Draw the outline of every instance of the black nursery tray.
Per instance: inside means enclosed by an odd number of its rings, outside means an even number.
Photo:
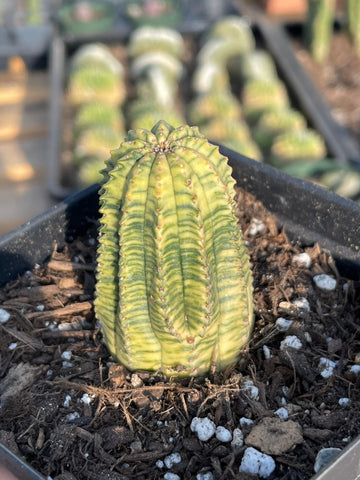
[[[269,18],[259,7],[245,0],[235,0],[234,3],[240,13],[259,29],[264,40],[288,86],[305,114],[310,120],[316,130],[321,133],[326,142],[330,152],[340,164],[360,167],[360,151],[359,147],[346,128],[336,121],[332,114],[329,106],[307,73],[296,58],[289,33],[289,29],[296,27],[302,28],[302,24],[282,23]]]
[[[233,169],[233,175],[239,185],[264,204],[266,208],[278,218],[279,223],[296,242],[304,246],[317,242],[332,254],[340,272],[349,278],[360,279],[360,257],[359,253],[360,237],[360,206],[312,184],[292,177],[271,167],[258,163],[230,150],[220,146],[221,153],[227,156]],[[54,250],[55,244],[58,248],[85,232],[98,217],[98,186],[95,185],[68,198],[36,218],[0,238],[0,286],[39,264],[44,264]],[[341,477],[339,471],[345,479],[354,480],[360,475],[358,462],[360,445],[359,440],[355,440],[345,449],[339,457],[312,479],[330,480]],[[28,477],[35,479],[42,477]]]
[[[359,253],[360,237],[360,206],[312,184],[292,177],[271,167],[258,163],[230,150],[220,146],[221,152],[228,157],[237,184],[253,195],[272,213],[276,215],[279,223],[296,242],[304,246],[317,243],[332,254],[340,273],[354,279],[360,279],[360,257]],[[54,250],[55,244],[58,248],[85,232],[98,217],[98,186],[95,185],[68,198],[39,216],[0,238],[0,286],[39,264],[44,264]],[[312,479],[329,480],[340,478],[340,474],[350,480],[355,480],[360,473],[358,464],[360,441],[356,439],[330,464]],[[0,462],[12,468],[14,458],[8,459],[9,452],[3,451],[0,457]],[[41,479],[28,470],[28,477],[23,476],[18,478]]]

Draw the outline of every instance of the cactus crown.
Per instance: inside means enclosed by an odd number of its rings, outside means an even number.
[[[234,181],[225,157],[201,135],[196,127],[183,126],[176,129],[161,121],[150,131],[142,129],[129,132],[128,136],[107,162],[101,194],[101,224],[99,240],[97,280],[95,305],[97,317],[102,327],[105,341],[113,357],[131,369],[160,370],[169,375],[197,375],[207,373],[213,363],[221,370],[237,360],[241,349],[247,341],[252,327],[252,279],[248,255],[236,220],[233,185]]]

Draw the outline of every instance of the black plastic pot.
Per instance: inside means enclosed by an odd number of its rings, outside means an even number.
[[[269,211],[276,215],[279,223],[294,241],[302,245],[310,245],[317,242],[332,254],[340,272],[349,278],[360,279],[360,206],[312,184],[292,177],[269,166],[264,165],[249,159],[224,147],[220,147],[221,152],[228,157],[237,184],[251,193],[267,207]],[[0,238],[0,286],[35,266],[44,263],[50,257],[55,244],[60,247],[85,231],[98,216],[98,186],[95,185],[66,199],[54,207],[18,228]],[[335,461],[314,477],[319,480],[332,480],[340,477],[339,470],[347,480],[355,480],[360,474],[358,459],[360,454],[360,440],[350,444]]]
[[[334,118],[327,103],[297,59],[291,45],[291,41],[286,29],[291,26],[270,19],[261,9],[252,2],[237,0],[235,2],[240,14],[248,18],[259,30],[283,77],[297,102],[314,127],[323,137],[331,154],[335,157],[340,164],[360,166],[360,149],[345,127],[339,124]]]
[[[332,254],[340,272],[350,278],[360,279],[360,206],[312,184],[292,177],[269,166],[264,165],[249,159],[224,147],[220,147],[221,152],[229,158],[237,184],[251,193],[276,215],[280,224],[294,241],[303,245],[310,245],[317,242]],[[95,185],[66,199],[54,207],[0,238],[0,286],[39,264],[46,262],[53,250],[55,244],[60,247],[85,231],[98,216],[98,186]],[[360,453],[360,441],[350,444],[334,462],[314,477],[320,480],[332,480],[339,477],[337,472],[341,469],[342,477],[348,480],[355,480],[360,473],[358,460]],[[36,478],[23,476],[18,478]]]

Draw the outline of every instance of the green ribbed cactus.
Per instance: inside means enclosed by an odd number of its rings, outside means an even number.
[[[174,29],[163,27],[144,26],[136,29],[131,35],[128,48],[128,52],[131,57],[136,57],[151,51],[151,52],[156,51],[168,54],[175,57],[181,57],[184,52],[184,41],[180,33]]]
[[[265,150],[269,150],[276,136],[287,131],[294,130],[302,130],[306,128],[306,121],[304,116],[299,112],[290,108],[284,108],[282,109],[271,110],[262,114],[254,130],[254,138],[260,147]]]
[[[330,49],[333,30],[335,11],[335,0],[308,0],[308,9],[305,24],[305,40],[313,58],[316,62],[321,63],[325,61],[329,53]]]
[[[315,131],[311,129],[305,129],[303,130],[295,130],[283,133],[277,136],[274,141],[270,151],[270,160],[273,165],[279,167],[283,167],[297,161],[306,162],[312,162],[322,160],[326,155],[326,146],[321,136]]]
[[[346,18],[347,28],[352,42],[356,50],[360,55],[360,0],[347,0],[346,7]]]
[[[195,70],[192,79],[192,88],[194,92],[198,95],[211,93],[219,91],[223,91],[226,89],[230,89],[230,78],[227,69],[215,62],[206,62],[198,65]]]
[[[231,138],[235,141],[240,142],[247,142],[251,137],[250,129],[244,121],[222,117],[216,116],[201,127],[201,131],[208,139],[213,140],[217,142],[222,143],[224,139]]]
[[[229,65],[229,69],[232,75],[234,75],[246,81],[256,79],[261,80],[266,79],[277,80],[278,76],[275,63],[271,55],[266,51],[261,49],[257,49],[246,53],[242,56],[234,58]]]
[[[228,89],[223,91],[215,91],[195,97],[188,106],[187,111],[190,123],[194,125],[198,125],[206,123],[210,119],[217,117],[232,119],[239,119],[241,116],[241,108],[240,104],[234,95]]]
[[[122,112],[115,106],[104,103],[93,102],[82,105],[75,114],[74,123],[74,127],[76,135],[90,128],[99,126],[108,127],[119,130],[123,130],[125,121]]]
[[[116,148],[123,137],[123,132],[104,126],[96,126],[96,127],[83,131],[78,137],[75,143],[74,156],[75,163],[80,164],[89,159],[98,158],[103,160],[108,157],[110,150]]]
[[[252,280],[249,259],[236,218],[233,187],[234,181],[225,157],[199,133],[198,128],[185,126],[175,129],[161,120],[150,132],[143,129],[131,131],[118,150],[113,151],[104,174],[104,183],[101,190],[101,224],[99,240],[95,312],[111,355],[130,369],[160,370],[167,375],[188,376],[206,374],[213,365],[221,370],[237,360],[241,350],[248,340],[253,322]]]
[[[280,79],[264,79],[252,79],[245,83],[242,94],[242,104],[244,113],[248,121],[252,123],[256,122],[264,112],[275,109],[289,107],[289,100],[286,87]]]
[[[129,124],[132,129],[143,128],[150,130],[154,124],[164,118],[170,123],[175,126],[178,127],[184,124],[184,118],[176,109],[168,110],[165,109],[151,101],[139,99],[132,102],[129,106],[128,112]]]
[[[248,22],[243,18],[239,16],[233,15],[229,15],[222,18],[215,23],[211,28],[209,36],[212,38],[230,38],[236,40],[240,45],[241,43],[242,53],[244,53],[253,50],[255,47],[255,38],[253,34],[252,30]]]

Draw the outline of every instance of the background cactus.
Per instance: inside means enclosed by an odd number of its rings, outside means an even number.
[[[346,18],[347,28],[352,42],[356,50],[360,55],[360,0],[347,0],[346,5]]]
[[[270,151],[270,161],[274,166],[283,167],[296,161],[309,162],[319,161],[325,157],[326,153],[326,147],[323,140],[317,132],[311,129],[304,129],[302,130],[296,130],[283,133],[276,137]]]
[[[131,57],[136,57],[151,51],[157,51],[169,54],[171,56],[180,58],[184,52],[184,41],[180,33],[173,29],[162,27],[143,26],[136,29],[131,35],[129,43],[128,52]]]
[[[75,115],[74,122],[74,127],[76,135],[90,128],[101,126],[109,127],[118,130],[123,130],[125,122],[122,112],[115,106],[106,103],[90,102],[92,103],[85,104],[79,108]]]
[[[198,129],[185,126],[175,129],[160,121],[150,132],[142,129],[132,131],[108,161],[101,193],[101,224],[99,240],[97,280],[95,305],[96,315],[102,327],[105,341],[113,357],[131,369],[161,370],[168,375],[197,375],[207,373],[212,364],[221,369],[236,361],[242,348],[249,338],[253,322],[252,279],[249,260],[236,219],[233,187],[234,183],[225,157],[199,133]]]
[[[308,0],[308,9],[305,24],[305,41],[315,61],[321,63],[325,61],[329,53],[333,31],[335,11],[335,0]]]

